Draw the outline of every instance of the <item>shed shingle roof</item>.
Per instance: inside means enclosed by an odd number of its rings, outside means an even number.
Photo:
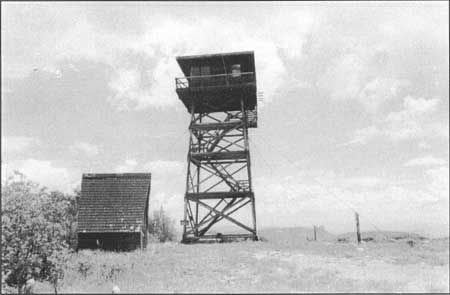
[[[78,202],[78,232],[129,232],[140,231],[144,223],[144,218],[147,214],[151,182],[151,173],[126,173],[124,174],[83,174],[82,181],[81,196]]]

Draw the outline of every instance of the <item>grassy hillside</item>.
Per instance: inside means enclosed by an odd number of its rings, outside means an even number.
[[[410,240],[415,241],[423,241],[429,239],[418,234],[412,233],[403,232],[389,231],[368,231],[366,232],[361,232],[361,239],[368,241],[391,241],[389,242],[398,241],[406,241]],[[356,236],[355,232],[348,232],[350,233],[345,233],[337,236],[337,240],[353,242],[356,241]]]
[[[267,239],[271,241],[294,242],[312,240],[314,236],[313,229],[304,227],[292,227],[288,228],[265,228],[260,230],[259,233],[260,236]],[[323,227],[318,227],[316,231],[316,236],[317,240],[322,241],[329,241],[333,240],[337,237],[330,233]]]
[[[60,291],[76,293],[82,292],[111,293],[112,287],[117,284],[123,293],[158,292],[166,293],[189,292],[204,292],[208,293],[227,292],[449,292],[449,239],[419,240],[412,246],[404,240],[370,242],[361,244],[336,242],[332,235],[323,230],[322,235],[329,238],[315,242],[305,239],[310,234],[308,230],[299,228],[271,229],[261,231],[261,236],[265,237],[266,242],[249,242],[214,244],[183,245],[178,243],[150,244],[146,250],[126,253],[116,253],[96,251],[81,251],[73,256],[66,272]],[[37,292],[51,292],[51,287],[39,283]]]

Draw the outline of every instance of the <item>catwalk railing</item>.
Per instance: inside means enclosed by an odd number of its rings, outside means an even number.
[[[243,72],[245,73],[223,74],[212,75],[192,76],[175,78],[176,89],[197,88],[211,87],[224,86],[230,86],[242,84],[255,83],[255,72]]]

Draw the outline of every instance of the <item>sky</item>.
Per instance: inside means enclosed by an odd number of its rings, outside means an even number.
[[[81,184],[82,173],[152,172],[151,211],[162,207],[177,221],[182,219],[185,182],[189,115],[176,94],[174,78],[182,76],[175,56],[252,50],[255,54],[258,93],[263,91],[263,99],[258,106],[258,128],[249,131],[258,228],[322,225],[334,234],[354,230],[354,209],[360,213],[362,231],[376,229],[412,231],[430,236],[449,236],[449,2],[213,2],[205,3],[159,2],[62,2],[52,3],[2,2],[1,18],[2,97],[1,130],[2,182],[16,170],[46,187],[70,193]]]

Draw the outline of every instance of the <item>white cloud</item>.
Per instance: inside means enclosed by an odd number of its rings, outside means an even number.
[[[284,10],[282,9],[272,15],[271,22],[265,23],[266,26],[265,31],[257,31],[261,34],[270,34],[270,39],[275,40],[277,45],[289,59],[299,59],[303,57],[303,46],[307,41],[307,37],[312,31],[314,26],[319,24],[326,17],[322,12],[314,11],[308,7],[303,6],[302,9],[296,9],[293,7],[288,7]]]
[[[15,59],[6,59],[8,76],[18,68],[22,68],[23,76],[34,67],[45,68],[60,75],[57,65],[60,60],[86,59],[107,64],[114,70],[109,85],[113,93],[110,99],[111,103],[119,109],[142,109],[152,106],[166,106],[178,103],[174,89],[174,76],[181,74],[174,57],[180,55],[214,53],[219,52],[254,50],[259,90],[265,93],[265,102],[269,102],[276,93],[277,89],[288,76],[281,57],[281,52],[290,58],[298,59],[303,53],[302,48],[313,25],[317,20],[315,12],[308,8],[296,9],[289,8],[272,11],[269,22],[266,17],[258,17],[252,20],[240,18],[230,20],[226,17],[204,16],[195,21],[191,19],[151,11],[152,17],[135,19],[133,23],[125,23],[125,27],[135,27],[137,21],[141,29],[139,33],[131,34],[109,29],[99,20],[89,19],[89,9],[82,7],[61,10],[47,6],[37,6],[40,16],[33,19],[33,24],[25,23],[19,27],[13,20],[16,14],[30,15],[31,10],[17,11],[9,7],[6,35],[10,36],[19,34],[21,29],[38,25],[45,27],[46,22],[65,24],[59,27],[41,29],[38,47],[34,36],[29,36],[26,29],[21,35],[28,46],[34,45],[33,49],[36,55],[27,55],[28,64],[23,64],[21,55],[8,46],[8,53]],[[139,54],[149,60],[137,60],[133,61],[130,56]],[[290,17],[286,18],[286,9],[290,11]],[[151,4],[143,10],[151,10]],[[194,8],[195,13],[202,14]],[[68,24],[67,19],[74,20]]]
[[[152,11],[153,5],[135,7],[131,5],[120,30],[110,28],[111,23],[102,18],[91,18],[93,11],[87,7],[74,5],[60,9],[45,5],[34,6],[30,9],[20,11],[9,6],[5,33],[9,36],[22,35],[22,42],[34,50],[35,55],[27,56],[29,71],[32,66],[56,68],[57,61],[80,58],[105,63],[114,70],[109,84],[113,93],[110,100],[118,109],[141,109],[153,106],[165,106],[177,103],[172,77],[181,73],[175,61],[177,55],[247,50],[255,50],[256,64],[259,90],[264,92],[265,102],[270,102],[290,74],[286,70],[287,62],[299,62],[304,56],[304,45],[313,40],[313,52],[320,52],[318,64],[325,71],[317,73],[321,78],[318,84],[330,90],[330,96],[335,99],[356,99],[369,110],[376,110],[380,105],[396,96],[405,79],[398,79],[398,73],[380,70],[378,56],[384,52],[403,53],[401,45],[415,39],[417,32],[427,31],[420,27],[405,26],[401,18],[393,20],[386,16],[387,11],[382,7],[362,9],[339,8],[339,13],[325,7],[318,9],[300,5],[259,5],[261,13],[248,18],[234,17],[234,13],[227,16],[227,13],[206,15],[194,6],[182,9],[191,9],[192,17],[182,17],[164,13],[164,6],[159,14]],[[413,10],[401,16],[415,25],[419,22],[434,29],[431,38],[439,38],[442,30],[438,24],[428,21],[428,15],[418,15]],[[373,14],[377,22],[367,22],[368,27],[355,27],[352,14]],[[18,54],[11,63],[8,58],[7,69],[14,69],[24,58],[10,45],[8,53]],[[41,29],[39,36],[39,46],[31,46],[36,37],[27,35],[28,29],[37,26]],[[152,61],[132,61],[129,57],[139,53]],[[17,15],[29,20],[18,27],[14,20]],[[407,35],[398,43],[400,35],[393,27],[406,31]],[[114,10],[103,9],[105,16],[114,17]],[[27,15],[35,11],[39,11],[39,21]],[[49,23],[62,23],[51,30],[45,26]],[[143,11],[147,11],[151,17],[142,18]],[[346,15],[347,21],[343,21],[336,15]],[[347,30],[351,24],[352,31]],[[372,32],[367,34],[367,28]],[[321,62],[328,66],[321,66]]]
[[[8,163],[3,160],[2,159],[1,166],[1,180],[2,184],[9,178],[14,176],[14,168],[10,167],[12,166],[8,164]]]
[[[416,166],[438,166],[446,164],[447,163],[449,163],[443,159],[437,158],[431,155],[421,157],[412,159],[406,162],[404,165],[409,167]]]
[[[330,64],[319,79],[319,86],[327,91],[331,99],[345,101],[355,101],[362,105],[366,111],[373,113],[379,110],[380,106],[384,105],[388,102],[399,98],[400,92],[410,86],[410,82],[406,79],[397,78],[390,73],[386,72],[376,72],[371,68],[377,68],[374,64],[377,57],[384,51],[380,48],[373,47],[373,44],[367,44],[359,43],[351,38],[346,41],[344,37],[340,42],[347,42],[351,41],[355,42],[354,46],[347,44],[349,53],[339,55],[331,60]]]
[[[255,50],[259,89],[265,93],[265,102],[270,102],[281,86],[291,74],[286,72],[287,63],[300,62],[305,55],[305,46],[311,40],[312,51],[319,55],[306,58],[317,62],[318,69],[325,69],[314,74],[321,77],[319,84],[330,90],[330,97],[337,99],[358,99],[368,110],[375,110],[386,101],[397,95],[398,89],[404,81],[398,71],[394,71],[380,56],[393,54],[394,59],[405,54],[404,46],[412,56],[420,49],[413,40],[420,40],[425,33],[429,44],[440,42],[448,31],[441,23],[444,18],[422,13],[418,7],[405,12],[403,8],[388,9],[382,6],[354,7],[325,7],[318,8],[302,5],[283,5],[261,4],[246,19],[240,11],[229,10],[212,13],[217,7],[210,6],[200,9],[195,5],[184,7],[174,4],[172,11],[190,10],[189,17],[168,13],[170,7],[158,5],[158,13],[152,4],[135,6],[130,4],[127,10],[101,7],[101,13],[95,13],[100,8],[81,5],[66,5],[57,7],[42,4],[19,8],[11,4],[5,7],[4,35],[13,41],[17,35],[22,37],[5,49],[5,66],[7,75],[19,68],[25,76],[33,67],[56,69],[58,61],[72,59],[86,59],[107,64],[114,70],[110,85],[113,92],[110,101],[120,109],[141,109],[153,106],[164,106],[177,103],[172,77],[180,73],[175,61],[177,55],[247,50]],[[128,57],[140,53],[152,62],[133,61]],[[17,44],[23,45],[31,50],[16,51]],[[388,17],[401,9],[401,18]],[[19,26],[15,20],[19,18],[24,20]],[[120,26],[111,20],[120,18]],[[435,53],[426,48],[425,54]],[[116,15],[116,11],[121,11],[121,15]]]
[[[152,185],[150,201],[150,211],[157,210],[162,206],[171,217],[177,220],[182,219],[184,202],[183,196],[185,187],[185,179],[186,171],[185,164],[179,161],[159,160],[154,161],[150,161],[142,165],[143,170],[152,174]]]
[[[156,181],[163,182],[172,179],[175,174],[182,179],[181,175],[186,173],[183,163],[178,161],[159,160],[147,162],[143,164],[139,164],[138,160],[132,159],[127,159],[124,163],[116,166],[114,170],[119,173],[132,172],[138,171],[138,170],[147,172],[152,173],[152,182]]]
[[[110,98],[111,103],[119,110],[125,110],[129,109],[129,105],[130,101],[137,103],[142,100],[145,100],[145,94],[140,90],[141,78],[140,73],[136,70],[120,70],[109,84],[109,87],[115,92],[114,96]]]
[[[5,102],[6,97],[10,94],[13,93],[13,90],[3,81],[1,83],[1,101],[2,103]],[[2,78],[2,80],[6,80],[7,79]]]
[[[178,194],[170,194],[163,192],[151,192],[149,208],[151,215],[153,211],[158,210],[162,207],[164,210],[170,217],[175,219],[177,223],[174,225],[177,226],[178,224],[178,220],[182,219],[184,206],[184,199],[182,193]]]
[[[364,128],[356,130],[352,139],[349,141],[338,145],[338,147],[350,145],[355,144],[365,144],[380,134],[381,134],[380,130],[375,126],[369,126]]]
[[[78,142],[74,144],[69,148],[72,152],[76,153],[80,153],[79,152],[83,153],[89,157],[92,157],[99,154],[100,150],[99,150],[98,146],[89,143],[83,142]]]
[[[449,125],[448,118],[446,122],[435,122],[431,123],[427,126],[426,127],[428,131],[430,134],[434,134],[437,137],[449,140]]]
[[[323,88],[329,90],[330,95],[330,99],[341,100],[355,99],[360,91],[362,75],[365,67],[365,62],[362,57],[361,57],[353,53],[352,54],[348,54],[338,59],[335,59],[327,69],[323,76],[320,80],[319,85]]]
[[[117,166],[116,167],[114,170],[118,173],[123,173],[134,172],[138,165],[138,162],[134,159],[126,159],[124,163]]]
[[[439,101],[438,99],[433,99],[415,98],[410,96],[406,96],[403,101],[404,105],[405,111],[411,114],[412,115],[429,113],[435,111]]]
[[[438,167],[431,168],[426,171],[427,178],[429,182],[426,188],[428,193],[432,195],[433,200],[427,202],[422,205],[422,210],[432,216],[434,223],[438,224],[442,224],[446,225],[446,228],[441,235],[445,235],[448,236],[449,220],[449,197],[450,193],[449,188],[449,168],[448,163],[447,165]]]
[[[26,149],[32,148],[40,145],[40,141],[37,139],[32,137],[20,136],[2,136],[2,145],[1,143],[2,154],[7,153],[16,152],[20,152]]]
[[[423,136],[426,131],[424,124],[428,123],[429,115],[435,111],[439,103],[439,99],[432,99],[416,98],[408,96],[403,99],[403,110],[396,112],[391,112],[385,119],[383,123],[383,129],[386,135],[388,135],[393,141],[401,140]]]
[[[169,105],[177,103],[177,98],[174,92],[174,86],[173,77],[182,75],[174,57],[180,55],[185,55],[237,51],[254,50],[256,67],[258,75],[258,83],[260,90],[264,92],[267,102],[271,99],[287,74],[279,53],[276,41],[254,35],[241,23],[235,23],[233,28],[224,24],[224,20],[213,18],[206,18],[197,23],[169,20],[165,20],[158,23],[149,22],[147,31],[138,42],[134,43],[134,50],[142,51],[149,47],[159,49],[156,64],[149,71],[150,77],[146,78],[151,80],[149,89],[143,89],[142,82],[143,75],[138,73],[136,69],[129,69],[117,68],[118,76],[130,81],[130,87],[124,91],[119,78],[118,86],[114,85],[117,81],[112,81],[111,86],[116,92],[116,98],[121,100],[121,105],[129,103],[136,109],[142,109],[152,105],[159,106]],[[222,30],[215,30],[219,26]],[[202,34],[198,35],[200,29]]]
[[[427,176],[430,181],[429,190],[434,194],[440,199],[446,200],[448,204],[449,196],[449,167],[447,162],[447,165],[431,168],[426,171]],[[448,210],[448,205],[447,208]],[[448,216],[447,219],[448,221]]]
[[[234,22],[232,26],[228,25],[225,19],[210,17],[193,23],[180,20],[166,19],[156,23],[151,21],[147,24],[148,30],[142,38],[140,48],[150,47],[159,49],[159,54],[156,65],[151,69],[152,85],[145,101],[141,100],[140,106],[169,104],[178,103],[174,91],[173,79],[166,78],[182,74],[174,58],[179,55],[189,55],[211,53],[254,50],[259,89],[264,93],[266,102],[271,100],[277,89],[286,77],[287,73],[278,51],[279,49],[276,36],[272,39],[265,36],[261,36],[248,28],[246,22]],[[297,42],[305,38],[301,32],[297,32]],[[278,27],[267,27],[266,31],[275,31]],[[298,49],[296,55],[302,51]],[[197,34],[200,29],[202,34]],[[284,31],[281,35],[288,34]],[[217,31],[217,27],[222,28]]]
[[[184,169],[184,165],[182,162],[176,161],[157,160],[155,161],[150,161],[143,165],[144,169],[149,171],[153,174],[183,174],[187,172]]]
[[[378,120],[372,125],[355,131],[352,139],[349,141],[338,146],[342,146],[352,144],[365,144],[372,140],[378,136],[382,136],[396,142],[412,139],[421,139],[429,137],[439,137],[443,138],[448,137],[442,124],[435,122],[433,116],[429,116],[436,111],[439,104],[439,99],[435,98],[431,99],[417,98],[408,96],[403,99],[403,108],[399,111],[390,112],[386,117]]]
[[[351,177],[343,181],[343,185],[347,187],[352,187],[356,186],[365,187],[373,187],[378,185],[382,182],[379,178],[375,177]]]
[[[324,19],[318,26],[314,26],[311,35],[312,43],[308,58],[307,74],[323,93],[332,99],[339,101],[354,102],[373,114],[381,109],[389,108],[395,100],[403,98],[407,93],[415,94],[418,89],[415,85],[420,85],[425,94],[431,96],[440,91],[432,86],[433,82],[442,84],[442,89],[448,88],[447,74],[448,54],[448,16],[439,10],[439,6],[421,4],[412,6],[404,5],[394,7],[389,5],[358,5],[350,7],[347,5],[325,9],[327,12]]]
[[[29,179],[37,183],[50,189],[54,189],[69,193],[74,189],[77,183],[76,178],[71,174],[67,168],[61,167],[55,167],[50,161],[31,159],[16,161],[9,163],[2,163],[2,181],[13,175],[13,171],[16,170],[24,174]]]
[[[395,99],[398,94],[400,88],[407,84],[408,82],[394,79],[378,77],[374,79],[369,81],[360,91],[357,97],[358,100],[364,105],[366,109],[373,112],[377,110],[383,104],[390,100]]]
[[[427,142],[425,141],[421,141],[420,143],[419,141],[418,147],[421,149],[428,149],[432,146]]]
[[[429,235],[441,235],[448,230],[448,207],[442,205],[448,197],[448,166],[440,168],[434,168],[427,171],[428,178],[422,183],[420,189],[407,187],[407,185],[395,183],[372,176],[356,176],[344,177],[329,173],[323,178],[305,171],[293,174],[289,177],[278,175],[271,178],[261,177],[254,180],[256,199],[257,212],[260,224],[265,225],[276,224],[280,226],[290,226],[310,224],[322,224],[328,229],[335,232],[341,232],[352,229],[354,225],[352,208],[357,210],[360,214],[364,230],[374,230],[373,225],[386,230],[419,230],[415,226],[419,218],[424,230],[422,233]],[[433,207],[426,207],[438,201],[441,202]]]

